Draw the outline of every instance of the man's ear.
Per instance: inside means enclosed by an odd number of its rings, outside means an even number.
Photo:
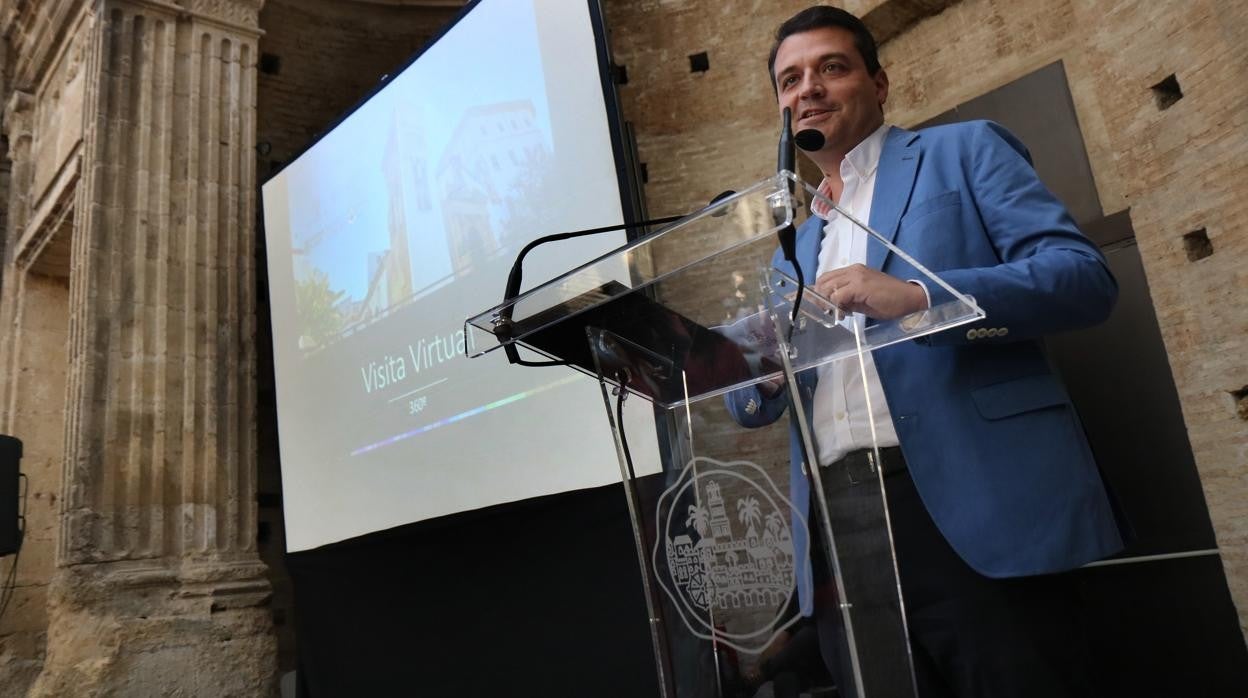
[[[875,85],[878,103],[882,111],[887,99],[889,88],[889,80],[885,70],[881,67],[873,77]]]

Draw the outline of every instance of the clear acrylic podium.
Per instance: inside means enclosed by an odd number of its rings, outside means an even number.
[[[484,353],[512,343],[597,377],[615,439],[640,563],[661,690],[669,697],[749,695],[787,646],[792,653],[815,636],[832,674],[817,681],[836,685],[841,697],[915,696],[913,672],[884,499],[885,476],[877,446],[859,468],[808,467],[819,460],[819,433],[811,427],[815,380],[842,380],[864,369],[872,351],[984,318],[974,300],[950,287],[883,237],[842,212],[841,233],[865,236],[871,259],[898,255],[910,280],[946,290],[952,300],[910,316],[881,322],[842,312],[807,287],[798,299],[798,280],[772,267],[778,232],[795,223],[796,191],[821,196],[791,173],[783,172],[472,318],[465,324]],[[657,427],[660,468],[638,469],[632,451],[654,445],[629,444],[624,400],[647,400]],[[877,440],[869,415],[869,394],[844,404],[867,404],[863,414],[832,415],[866,428],[871,445]],[[862,391],[863,381],[846,380],[842,389]]]

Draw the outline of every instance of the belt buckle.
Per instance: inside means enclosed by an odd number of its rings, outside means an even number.
[[[846,473],[850,486],[856,486],[862,484],[878,477],[874,451],[866,451],[866,473],[857,478],[855,471],[860,469],[856,467],[855,459],[848,457],[845,466]]]

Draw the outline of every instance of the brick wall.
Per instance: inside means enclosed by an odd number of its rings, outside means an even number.
[[[330,126],[350,107],[374,90],[383,76],[395,72],[455,15],[455,10],[389,6],[334,0],[266,0],[259,19],[265,34],[259,42],[262,56],[258,88],[258,143],[268,143],[272,152],[261,156],[259,175],[263,180],[275,169],[274,164],[286,162]]]
[[[882,47],[882,60],[893,82],[887,110],[888,120],[903,126],[920,122],[1059,59],[1064,62],[1104,213],[1129,207],[1231,591],[1239,608],[1241,627],[1248,629],[1248,410],[1244,393],[1248,383],[1248,277],[1242,262],[1248,247],[1248,187],[1242,174],[1248,159],[1248,5],[1207,0],[1177,4],[1132,0],[863,0],[846,3],[891,37]],[[616,62],[626,66],[629,82],[620,89],[625,117],[632,121],[650,180],[645,189],[652,213],[663,214],[695,207],[719,190],[757,179],[773,168],[777,120],[763,65],[774,27],[809,2],[718,3],[707,0],[605,0]],[[1152,88],[1173,73],[1183,97],[1162,110]],[[706,51],[710,70],[691,74],[688,55]],[[1203,229],[1209,243],[1185,243],[1184,235]]]
[[[649,180],[645,191],[652,216],[684,212],[701,205],[721,191],[755,181],[775,170],[776,107],[766,70],[766,58],[775,25],[807,4],[790,0],[744,3],[717,3],[698,0],[607,0],[604,5],[615,61],[627,68],[628,83],[619,87],[624,115],[636,125],[640,160],[646,163]],[[706,52],[710,70],[691,73],[689,56]]]

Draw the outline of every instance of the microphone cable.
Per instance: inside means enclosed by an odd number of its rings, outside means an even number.
[[[653,219],[637,222],[604,226],[577,231],[559,233],[543,236],[528,243],[521,250],[514,261],[506,282],[503,301],[505,305],[500,311],[495,335],[503,341],[504,352],[510,364],[530,367],[553,366],[565,366],[571,363],[565,360],[531,361],[520,358],[518,350],[511,338],[512,318],[515,306],[514,302],[520,295],[520,288],[523,276],[522,265],[525,256],[533,249],[546,243],[621,230],[629,230],[656,225],[663,225],[681,220],[691,214],[686,214]],[[715,196],[708,204],[708,208],[737,193],[733,190],[727,190]],[[711,216],[723,215],[719,213]]]
[[[795,213],[793,209],[792,201],[795,194],[795,181],[782,173],[786,172],[796,175],[794,138],[791,126],[792,112],[789,107],[784,107],[782,114],[782,129],[778,147],[777,173],[785,178],[789,195],[788,208],[789,221],[778,233],[782,253],[786,261],[790,262],[794,270],[797,283],[797,287],[790,318],[790,325],[786,334],[786,343],[791,345],[793,332],[796,325],[805,286],[804,274],[796,256],[796,229],[792,221]]]

